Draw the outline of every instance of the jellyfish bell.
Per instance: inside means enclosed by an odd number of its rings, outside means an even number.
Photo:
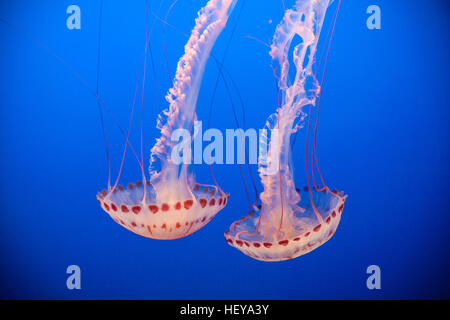
[[[177,239],[191,234],[200,229],[204,226],[226,205],[229,195],[225,194],[215,186],[201,186],[197,185],[192,188],[193,197],[181,197],[174,191],[170,197],[167,197],[165,202],[157,202],[155,197],[152,195],[150,182],[148,180],[145,190],[142,181],[130,184],[126,188],[119,186],[112,193],[108,194],[105,190],[97,195],[97,199],[102,207],[111,217],[115,221],[127,229],[133,232],[143,236],[155,239]],[[144,192],[146,192],[146,201],[143,203]]]
[[[339,224],[346,197],[336,191],[332,192],[325,190],[321,191],[315,190],[311,191],[315,208],[311,204],[309,192],[310,188],[306,187],[298,191],[302,200],[298,203],[298,207],[294,211],[289,205],[281,209],[281,205],[267,210],[263,205],[248,216],[232,224],[229,230],[225,232],[225,240],[232,246],[254,259],[265,261],[279,261],[292,259],[312,251],[330,239],[334,234]],[[281,211],[283,214],[283,225],[279,228]],[[319,212],[321,219],[317,218],[315,210]],[[248,230],[257,230],[252,232]]]
[[[280,261],[294,258],[316,249],[332,237],[338,227],[347,196],[343,192],[333,191],[325,184],[317,162],[316,145],[317,114],[316,112],[312,156],[312,171],[308,164],[308,136],[311,115],[308,117],[307,134],[307,142],[305,150],[306,170],[308,186],[301,189],[295,188],[291,158],[291,137],[304,126],[302,124],[307,115],[304,111],[304,107],[316,107],[317,113],[320,100],[320,87],[317,81],[317,71],[313,71],[318,39],[326,11],[332,0],[297,0],[295,7],[286,11],[283,20],[276,28],[271,47],[270,54],[276,66],[280,101],[277,111],[268,118],[265,128],[269,134],[260,135],[260,149],[268,151],[259,159],[258,170],[264,190],[260,195],[261,205],[253,209],[248,216],[233,223],[225,233],[225,239],[229,244],[248,256],[263,261]],[[319,172],[323,187],[319,188],[316,184],[314,173],[314,164]],[[292,51],[290,49],[294,36],[299,36],[301,39]],[[289,53],[295,67],[295,75],[291,77]],[[313,186],[311,187],[309,169],[312,173]],[[269,168],[279,168],[273,173]]]
[[[116,184],[112,187],[97,194],[97,199],[103,209],[118,223],[127,229],[137,234],[154,239],[176,239],[189,235],[206,225],[227,203],[229,195],[225,193],[217,186],[199,184],[195,182],[194,174],[189,171],[188,164],[184,163],[178,163],[172,159],[172,153],[178,142],[173,139],[174,132],[179,129],[187,130],[192,133],[193,124],[196,119],[196,109],[197,99],[205,66],[215,41],[224,28],[237,0],[210,0],[199,12],[195,24],[185,48],[185,52],[178,63],[173,85],[166,97],[170,107],[159,115],[157,127],[162,133],[151,150],[150,163],[150,177],[147,181],[141,161],[138,159],[142,172],[143,180],[135,183],[131,183],[125,188]]]

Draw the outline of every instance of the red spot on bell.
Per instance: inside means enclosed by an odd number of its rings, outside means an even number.
[[[176,228],[180,228],[181,226],[181,225],[178,221],[176,224]]]
[[[294,241],[298,241],[302,238],[299,237],[297,237],[292,240]]]
[[[125,205],[121,205],[121,211],[125,213],[128,213],[129,211],[128,207]]]
[[[310,234],[310,232],[307,232],[305,235],[305,237],[308,237]]]
[[[168,211],[170,207],[169,206],[167,203],[163,203],[161,207],[161,210],[164,211]]]
[[[109,211],[110,209],[110,208],[106,202],[104,202],[103,205],[106,211]]]
[[[153,214],[154,212],[154,214],[158,212],[159,209],[158,206],[154,205],[149,205],[149,209]]]
[[[133,206],[132,209],[133,213],[137,214],[141,211],[141,207],[139,206]]]
[[[215,204],[215,200],[216,199],[212,198],[209,203],[210,206],[214,206]]]
[[[253,243],[254,247],[259,248],[261,246],[260,243],[256,242]]]
[[[203,199],[199,199],[199,202],[202,208],[206,208],[205,207],[207,203],[207,200],[202,198]]]
[[[331,219],[329,215],[326,220],[326,223],[329,224]]]
[[[220,205],[222,205],[223,200],[221,199],[223,198],[219,198],[218,203]]]
[[[266,248],[270,248],[272,245],[272,243],[263,243],[263,244]]]
[[[287,246],[289,241],[287,240],[281,240],[283,241],[279,241],[279,245]]]
[[[314,232],[318,232],[320,230],[321,226],[321,224],[317,225],[313,230]]]
[[[336,213],[334,210],[331,214],[331,215],[333,218],[336,217]]]
[[[184,208],[188,210],[193,204],[193,200],[188,200],[184,201]]]
[[[111,203],[111,207],[113,211],[117,211],[118,208],[117,207],[114,203]]]
[[[181,204],[182,203],[178,202],[174,205],[175,210],[180,210],[181,208]]]
[[[242,246],[243,245],[243,241],[239,240],[236,240],[236,244],[239,244],[237,245]]]

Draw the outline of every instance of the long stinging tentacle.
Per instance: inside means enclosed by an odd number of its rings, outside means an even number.
[[[188,129],[195,117],[195,109],[198,94],[205,65],[213,45],[218,36],[225,26],[228,18],[237,0],[210,0],[205,7],[201,9],[196,20],[196,24],[185,47],[185,53],[178,63],[173,86],[167,94],[166,99],[169,103],[169,108],[165,110],[160,114],[158,122],[158,127],[161,131],[161,136],[151,150],[151,164],[150,169],[153,180],[157,180],[161,171],[155,167],[155,162],[159,161],[163,166],[163,163],[172,164],[170,157],[171,151],[175,144],[171,139],[171,135],[173,131],[179,128],[183,128]],[[177,166],[171,170],[179,170]]]

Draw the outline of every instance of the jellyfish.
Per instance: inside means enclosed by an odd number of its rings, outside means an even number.
[[[148,180],[143,173],[142,181],[131,183],[126,187],[119,185],[108,188],[97,194],[97,199],[104,210],[118,223],[127,229],[137,234],[154,239],[178,239],[193,233],[207,224],[227,203],[229,195],[222,191],[218,186],[199,184],[195,182],[194,173],[190,172],[187,160],[179,163],[173,159],[173,153],[178,143],[173,137],[177,130],[186,130],[193,135],[187,140],[190,144],[195,135],[196,104],[205,66],[215,41],[224,28],[237,0],[210,0],[198,13],[193,30],[185,47],[185,51],[178,63],[173,85],[166,97],[169,107],[158,116],[157,127],[162,133],[151,150],[149,173],[151,173]],[[191,156],[187,152],[181,155],[184,160]]]
[[[225,240],[246,255],[255,259],[265,261],[280,261],[295,258],[316,249],[332,237],[338,227],[347,196],[336,190],[331,191],[325,184],[320,188],[314,184],[311,188],[307,165],[308,186],[299,189],[295,187],[291,157],[291,137],[302,127],[306,117],[305,106],[316,106],[320,88],[313,67],[315,60],[318,39],[322,26],[326,11],[332,1],[328,0],[297,0],[294,8],[286,11],[282,21],[276,28],[271,47],[270,53],[277,71],[280,104],[276,112],[269,117],[265,125],[266,133],[260,136],[260,148],[268,150],[259,157],[258,170],[264,190],[260,195],[260,204],[250,211],[249,215],[233,223],[225,233]],[[295,68],[294,76],[290,77],[290,52]],[[300,38],[298,44],[290,51],[291,43],[296,35]],[[274,174],[267,169],[275,165],[278,169]],[[315,153],[315,136],[313,153]]]

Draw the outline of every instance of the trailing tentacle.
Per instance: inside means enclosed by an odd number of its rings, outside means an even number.
[[[318,93],[317,82],[312,70],[316,52],[317,43],[326,10],[331,0],[303,1],[298,0],[295,9],[286,11],[283,21],[277,27],[272,42],[270,54],[273,60],[273,66],[277,72],[278,84],[281,96],[281,104],[277,111],[268,118],[265,129],[270,130],[272,134],[260,135],[260,148],[268,148],[265,156],[261,157],[259,163],[259,171],[264,190],[260,195],[264,210],[272,211],[271,214],[262,215],[263,223],[266,227],[276,225],[275,221],[280,221],[280,214],[273,214],[273,211],[278,212],[281,204],[288,213],[287,218],[292,217],[289,213],[303,211],[296,204],[301,200],[295,189],[295,185],[293,177],[293,169],[290,162],[290,143],[291,135],[302,127],[302,122],[306,115],[302,109],[306,106],[314,103]],[[299,42],[293,49],[291,58],[289,52],[294,36],[299,36]],[[290,58],[296,70],[295,75],[292,79],[289,78]],[[279,170],[274,173],[273,168],[277,164]]]
[[[169,184],[173,184],[177,181],[181,181],[184,185],[183,175],[180,164],[174,163],[171,157],[172,151],[178,142],[172,140],[172,133],[178,129],[185,129],[190,133],[196,117],[195,110],[199,91],[205,66],[215,41],[225,26],[229,16],[237,0],[211,0],[199,11],[195,26],[185,47],[185,52],[178,63],[173,86],[168,92],[166,99],[169,104],[169,108],[163,111],[159,117],[157,126],[161,132],[161,137],[157,139],[155,144],[151,150],[150,168],[151,182],[157,194],[161,194],[158,190]]]

